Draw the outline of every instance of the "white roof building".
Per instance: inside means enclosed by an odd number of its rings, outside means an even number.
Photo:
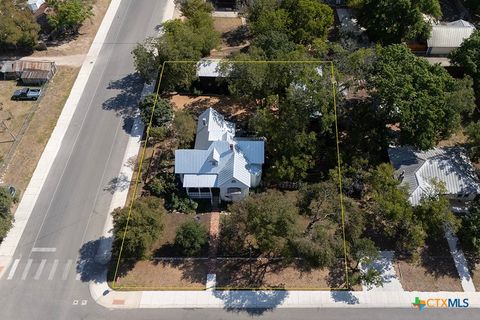
[[[235,137],[235,125],[231,122],[226,121],[222,115],[210,107],[200,115],[198,119],[195,149],[175,150],[175,173],[180,175],[183,185],[190,197],[195,198],[205,198],[215,200],[215,193],[221,200],[228,201],[240,200],[247,195],[249,188],[258,186],[261,178],[262,166],[264,162],[264,138],[241,138]]]
[[[45,0],[28,0],[27,5],[28,3],[28,6],[32,12],[33,13],[34,13],[39,9],[41,5],[45,3]]]
[[[407,186],[410,194],[409,201],[414,205],[418,205],[422,197],[432,191],[434,180],[442,182],[445,186],[447,195],[451,200],[468,201],[473,200],[480,192],[480,185],[473,166],[462,148],[457,147],[443,148],[436,148],[426,151],[418,151],[410,147],[391,147],[388,151],[390,161],[395,170],[395,176],[402,181],[402,185]]]
[[[430,37],[427,41],[427,54],[436,55],[447,55],[454,49],[460,47],[463,41],[467,38],[476,30],[475,26],[467,21],[463,20],[458,20],[446,24],[432,25],[432,31]]]

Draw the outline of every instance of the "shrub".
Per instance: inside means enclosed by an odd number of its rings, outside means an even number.
[[[171,200],[171,208],[180,212],[189,214],[191,213],[195,213],[196,210],[198,206],[198,203],[191,199],[187,197],[182,197],[175,194],[173,194]]]
[[[194,256],[199,254],[208,241],[208,233],[206,229],[196,221],[191,220],[184,223],[177,229],[176,234],[175,240],[175,244],[181,251],[183,255],[190,256]]]

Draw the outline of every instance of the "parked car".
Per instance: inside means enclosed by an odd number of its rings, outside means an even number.
[[[16,90],[11,99],[14,100],[31,100],[36,101],[41,95],[42,91],[41,89],[23,88],[19,90]]]

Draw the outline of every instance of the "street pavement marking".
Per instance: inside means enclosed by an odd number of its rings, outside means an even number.
[[[34,248],[30,251],[35,252],[56,252],[56,248],[40,247],[36,247],[38,248]]]
[[[46,259],[42,259],[41,263],[40,264],[34,277],[35,280],[39,280],[40,277],[43,271],[46,261]]]
[[[87,300],[82,300],[81,303],[82,307],[83,306],[87,305]]]
[[[21,279],[21,280],[25,280],[27,276],[30,269],[31,265],[33,261],[32,259],[28,259],[28,261],[22,274]]]
[[[48,279],[48,280],[52,280],[56,271],[57,267],[59,262],[58,259],[55,259],[49,274]]]
[[[17,267],[19,263],[20,259],[15,259],[13,264],[12,265],[12,266],[8,275],[7,280],[11,280],[13,277],[15,273]]]
[[[72,260],[70,259],[65,266],[62,278],[62,280],[66,280],[67,277],[72,263]]]
[[[79,301],[77,300],[73,300],[72,305],[78,305]]]

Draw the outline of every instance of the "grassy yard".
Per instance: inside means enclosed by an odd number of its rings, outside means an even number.
[[[135,263],[130,270],[125,270],[126,266],[120,266],[120,272],[121,276],[117,277],[116,286],[124,286],[126,290],[130,290],[146,288],[153,288],[158,290],[171,288],[192,289],[200,289],[205,288],[206,280],[208,269],[208,247],[205,247],[199,258],[182,258],[180,254],[176,249],[174,245],[176,230],[182,223],[192,220],[198,220],[208,231],[210,223],[210,214],[196,215],[198,216],[174,213],[164,215],[164,229],[161,236],[152,248],[152,259],[148,261],[140,261]]]
[[[66,101],[80,68],[60,67],[58,72],[46,87],[42,97],[25,133],[21,139],[6,170],[4,178],[4,183],[14,185],[19,191],[24,191],[31,177],[39,159],[48,140]],[[26,110],[30,108],[29,104],[33,102],[11,102],[9,109],[17,108]],[[17,113],[20,115],[26,111]],[[18,118],[17,123],[22,122]]]
[[[145,289],[156,290],[181,289],[185,290],[192,289],[204,289],[206,285],[207,269],[207,259],[183,259],[179,260],[173,259],[163,259],[165,260],[141,261],[137,262],[132,270],[129,271],[127,275],[118,278],[115,287],[116,289],[133,290],[147,290]]]
[[[404,290],[409,291],[463,291],[459,277],[445,239],[439,243],[426,248],[422,251],[420,260],[418,264],[400,260],[394,264],[395,270]]]
[[[178,213],[171,213],[164,216],[164,229],[161,236],[155,244],[152,251],[154,257],[177,257],[181,255],[176,251],[174,246],[174,242],[177,228],[182,224],[188,221],[192,220],[196,220],[204,226],[206,230],[209,230],[210,222],[210,214],[195,215],[190,215]],[[206,257],[209,248],[205,248],[204,252],[200,255]]]
[[[20,130],[28,115],[35,110],[39,102],[29,101],[12,101],[11,97],[14,92],[22,87],[18,86],[16,81],[0,81],[0,155],[3,159],[11,147],[15,138],[19,136]]]

